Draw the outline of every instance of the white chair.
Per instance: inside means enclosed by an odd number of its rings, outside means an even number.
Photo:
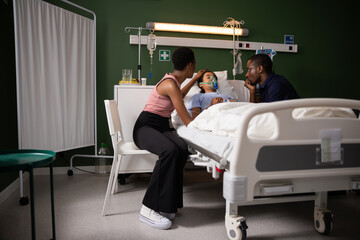
[[[140,155],[149,154],[153,155],[153,154],[145,150],[138,149],[134,142],[125,142],[123,138],[121,123],[117,104],[115,100],[104,100],[107,118],[108,125],[114,151],[114,156],[110,174],[107,187],[105,198],[103,206],[102,215],[105,216],[106,206],[109,199],[111,193],[114,193],[114,190],[117,183],[117,176],[119,172],[120,167],[122,158],[126,155]]]

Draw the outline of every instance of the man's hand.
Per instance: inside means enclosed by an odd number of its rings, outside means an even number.
[[[250,84],[252,83],[247,79],[245,82],[244,86],[248,88],[250,92],[250,102],[255,103],[255,96],[256,86]]]
[[[255,85],[251,85],[251,82],[248,80],[246,80],[244,86],[248,88],[250,91],[251,92],[255,92]]]

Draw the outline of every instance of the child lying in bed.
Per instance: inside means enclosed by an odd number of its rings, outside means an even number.
[[[205,109],[212,105],[223,102],[229,101],[233,101],[230,96],[224,94],[220,94],[217,90],[217,78],[215,74],[211,70],[206,70],[203,74],[198,81],[198,85],[201,90],[198,94],[194,95],[190,100],[188,109],[191,113],[193,118],[194,118],[198,115]]]

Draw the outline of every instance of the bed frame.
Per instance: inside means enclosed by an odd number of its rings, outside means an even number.
[[[198,165],[205,166],[214,178],[218,178],[221,171],[225,171],[223,182],[223,195],[226,200],[226,207],[225,222],[228,238],[233,239],[246,239],[246,219],[238,214],[238,206],[258,204],[300,201],[315,200],[314,217],[315,228],[321,233],[328,234],[332,227],[332,213],[327,208],[327,191],[360,189],[360,137],[360,119],[329,118],[298,120],[292,119],[292,109],[302,107],[321,106],[344,107],[360,110],[360,100],[332,99],[301,99],[256,105],[244,114],[238,136],[235,140],[232,159],[223,159],[200,147],[193,143],[188,143],[198,152],[190,157]],[[115,86],[115,98],[119,105],[119,111],[127,110],[126,114],[121,115],[121,121],[124,125],[124,138],[132,141],[132,130],[136,119],[146,102],[153,87],[129,87],[120,92],[122,86]],[[317,163],[321,157],[321,140],[319,130],[342,128],[341,146],[342,150],[342,161],[326,164]],[[277,136],[271,139],[250,139],[247,135],[248,124],[255,115],[270,112],[276,115],[277,123],[276,130]],[[237,80],[230,80],[229,82],[237,93],[244,97],[243,101],[249,100],[243,85],[243,81]],[[125,165],[121,172],[138,172],[139,166],[133,167],[130,163],[134,162],[129,160],[129,165]],[[144,161],[149,164],[145,166],[141,165],[141,169],[152,169],[155,161]]]
[[[238,214],[238,206],[258,204],[288,202],[315,200],[314,215],[314,224],[317,231],[323,234],[329,234],[332,228],[332,213],[327,208],[327,192],[341,190],[360,190],[360,118],[318,118],[296,119],[292,117],[293,109],[304,107],[343,107],[360,110],[360,101],[343,99],[299,99],[256,105],[244,113],[238,135],[235,139],[234,151],[226,163],[218,157],[210,156],[200,147],[193,143],[188,143],[194,148],[199,150],[199,154],[191,156],[196,163],[205,166],[213,172],[213,176],[217,177],[215,172],[224,170],[223,189],[223,195],[226,200],[226,207],[225,222],[228,238],[233,239],[246,239],[246,219]],[[275,128],[276,136],[266,139],[256,139],[247,137],[247,131],[250,120],[256,115],[269,112],[273,113],[277,121]],[[322,157],[322,138],[320,132],[324,130],[331,131],[335,129],[341,129],[341,159],[337,161],[329,161]],[[197,159],[204,156],[208,157],[208,165],[202,160]]]

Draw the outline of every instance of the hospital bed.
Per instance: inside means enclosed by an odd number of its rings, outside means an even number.
[[[223,195],[226,200],[225,222],[228,238],[233,239],[245,239],[247,226],[245,217],[239,215],[238,206],[286,202],[315,200],[314,223],[315,227],[320,233],[327,234],[332,230],[332,213],[327,208],[327,191],[360,189],[360,162],[358,158],[360,154],[360,121],[358,117],[348,118],[349,112],[343,111],[332,113],[335,117],[328,117],[329,110],[321,117],[315,117],[318,112],[312,117],[307,117],[311,111],[306,111],[310,107],[338,107],[354,109],[360,109],[360,101],[341,99],[301,99],[270,103],[244,105],[246,110],[242,111],[242,115],[231,137],[181,125],[175,112],[172,117],[172,122],[178,133],[189,145],[194,152],[191,158],[195,165],[204,166],[216,178],[223,176]],[[119,112],[126,110],[126,114],[120,114],[121,122],[128,124],[123,133],[125,138],[132,140],[132,128],[138,115],[145,104],[152,87],[123,87],[115,86],[115,98],[119,105]],[[322,158],[322,142],[326,135],[332,132],[336,136],[340,133],[340,159],[335,161],[329,160],[328,153]],[[242,80],[226,80],[227,86],[224,81],[219,83],[222,88],[242,102],[249,100],[249,94]],[[184,100],[185,104],[199,90],[193,87]],[[268,125],[264,124],[263,113],[272,115]],[[226,103],[209,109],[218,110],[233,103]],[[298,118],[294,119],[293,109],[299,109]],[[132,96],[136,96],[135,101],[129,101]],[[252,121],[260,115],[257,123]],[[260,130],[265,136],[256,132]]]
[[[225,222],[228,238],[233,239],[245,239],[247,226],[245,217],[241,216],[238,211],[238,206],[260,204],[315,200],[314,224],[317,231],[326,235],[331,231],[333,214],[327,208],[327,192],[341,190],[360,189],[360,120],[352,109],[360,110],[360,101],[344,99],[318,99],[314,98],[282,101],[271,103],[252,104],[236,103],[224,103],[215,105],[203,112],[187,127],[176,122],[176,114],[173,118],[173,123],[178,133],[191,147],[195,151],[191,158],[195,165],[204,166],[217,179],[223,171],[223,195],[226,200]],[[224,113],[229,115],[237,121],[226,120],[222,117]],[[223,110],[232,110],[231,105],[238,109],[230,114]],[[231,115],[234,112],[241,112],[240,116]],[[224,129],[216,129],[221,124]]]

